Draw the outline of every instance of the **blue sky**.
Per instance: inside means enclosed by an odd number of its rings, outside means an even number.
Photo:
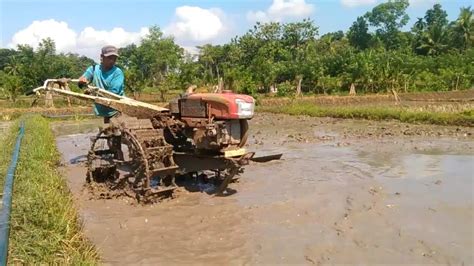
[[[256,20],[289,22],[309,17],[320,27],[320,34],[338,30],[347,30],[355,19],[371,9],[383,0],[228,0],[224,1],[210,0],[179,1],[163,0],[158,1],[146,0],[121,0],[117,1],[107,0],[0,0],[0,47],[14,47],[20,43],[26,43],[36,47],[39,40],[45,37],[50,37],[56,41],[58,50],[64,52],[74,52],[94,57],[101,46],[110,43],[120,46],[139,41],[147,32],[147,27],[157,25],[167,34],[174,36],[177,43],[191,51],[197,45],[208,43],[217,44],[227,42],[234,36],[243,34],[254,25]],[[440,2],[448,14],[448,19],[453,20],[457,17],[460,7],[472,5],[472,0],[410,0],[411,5],[408,10],[411,20],[406,28],[409,29],[417,17],[422,17],[435,2]]]

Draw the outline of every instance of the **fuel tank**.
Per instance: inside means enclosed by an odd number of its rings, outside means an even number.
[[[195,93],[189,94],[180,99],[179,100],[179,112],[182,117],[194,117],[198,118],[213,117],[220,120],[237,119],[251,119],[254,114],[255,102],[254,98],[248,95],[236,94],[230,91],[224,91],[221,93]]]

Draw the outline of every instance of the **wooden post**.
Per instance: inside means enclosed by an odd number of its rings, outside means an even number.
[[[350,96],[354,96],[356,95],[356,91],[354,83],[351,83],[350,88],[349,96],[350,94]]]
[[[221,93],[223,91],[224,87],[224,85],[222,77],[220,77],[218,81],[218,93]]]
[[[54,107],[53,95],[52,94],[50,91],[46,91],[45,98],[45,107],[49,108]]]
[[[302,92],[301,94],[301,88],[302,78],[303,80],[302,76],[298,76],[298,78],[297,76],[298,82],[296,90],[296,96],[301,96]]]
[[[391,90],[393,95],[394,95],[394,97],[397,105],[400,101],[400,99],[398,95],[398,94],[395,89],[392,88]]]
[[[70,89],[68,85],[67,84],[66,82],[65,84],[61,85],[59,85],[59,88],[62,89],[70,91]],[[71,100],[69,96],[66,96],[67,104],[68,102],[68,107],[71,107]]]

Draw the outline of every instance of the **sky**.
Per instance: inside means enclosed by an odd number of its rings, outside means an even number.
[[[58,52],[71,52],[97,59],[102,46],[110,44],[120,47],[139,42],[148,32],[148,26],[157,25],[168,36],[173,36],[177,44],[192,52],[196,51],[196,46],[208,43],[216,45],[229,42],[232,38],[243,34],[253,27],[256,21],[267,22],[271,21],[286,22],[299,21],[305,18],[311,18],[319,28],[320,35],[329,32],[341,30],[346,31],[357,18],[384,0],[220,0],[153,0],[0,0],[0,48],[14,48],[19,44],[28,44],[36,48],[42,39],[49,37],[55,41]],[[407,11],[410,17],[410,21],[405,30],[409,30],[418,17],[423,17],[426,11],[435,3],[439,2],[447,12],[449,20],[455,20],[459,13],[459,8],[473,5],[473,0],[410,0],[410,6]]]

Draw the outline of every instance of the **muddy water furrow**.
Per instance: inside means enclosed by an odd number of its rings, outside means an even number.
[[[383,122],[360,121],[275,115],[260,115],[251,121],[251,135],[248,148],[262,155],[277,152],[284,152],[283,160],[248,166],[240,181],[230,186],[238,192],[226,198],[212,197],[205,193],[178,191],[177,197],[152,206],[136,206],[123,200],[90,200],[82,188],[85,170],[80,160],[89,147],[90,125],[69,127],[62,125],[59,131],[68,133],[58,137],[58,145],[63,155],[68,180],[84,219],[86,233],[100,248],[105,263],[118,264],[259,264],[388,263],[410,263],[473,264],[473,189],[474,157],[473,128],[441,127]]]

